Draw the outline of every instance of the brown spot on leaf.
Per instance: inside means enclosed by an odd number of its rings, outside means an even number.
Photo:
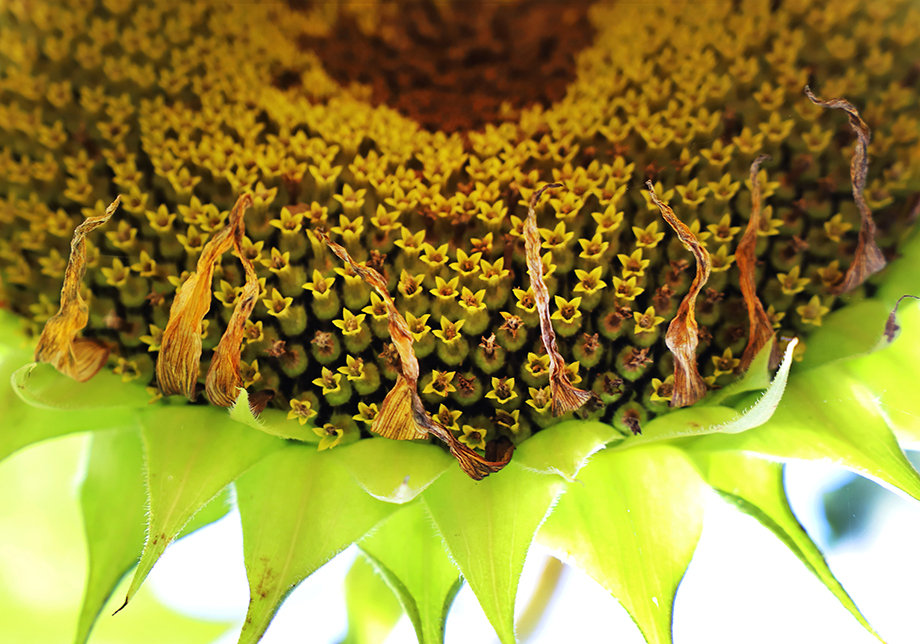
[[[918,300],[920,300],[920,297],[912,295],[906,294],[900,297],[896,303],[894,308],[889,315],[885,326],[884,335],[889,343],[893,341],[900,327],[896,322],[896,314],[899,306],[902,301],[907,298]]]

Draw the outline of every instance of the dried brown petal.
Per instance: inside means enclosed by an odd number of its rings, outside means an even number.
[[[237,229],[242,223],[242,215],[252,202],[252,197],[247,195],[239,199],[231,212],[228,226],[220,231],[204,247],[197,264],[197,269],[178,290],[171,307],[168,323],[163,333],[160,352],[156,367],[157,382],[163,396],[182,394],[194,401],[196,397],[196,386],[202,349],[201,335],[201,324],[211,305],[211,285],[215,263],[232,244]]]
[[[735,257],[740,273],[740,285],[748,313],[750,327],[748,343],[743,353],[740,364],[741,371],[747,370],[756,354],[773,339],[774,333],[772,325],[756,292],[755,277],[755,249],[761,217],[761,189],[758,177],[759,165],[770,157],[762,154],[752,163],[750,171],[752,203],[750,218],[743,237],[737,248]],[[774,342],[770,358],[770,368],[778,367],[779,357],[778,346]]]
[[[549,377],[552,397],[552,412],[555,417],[582,407],[592,398],[593,394],[575,387],[570,382],[564,361],[557,347],[556,338],[551,319],[549,293],[543,278],[543,265],[540,253],[541,242],[535,214],[535,207],[543,193],[548,189],[562,187],[562,183],[547,184],[533,193],[530,200],[527,219],[524,224],[523,231],[528,271],[540,319],[542,343],[550,359]]]
[[[870,210],[865,200],[864,193],[868,168],[868,148],[871,134],[869,129],[853,105],[840,97],[826,101],[818,99],[807,85],[804,91],[810,100],[817,105],[827,108],[844,110],[848,115],[850,124],[857,135],[857,142],[850,169],[854,200],[860,210],[861,222],[858,243],[854,259],[841,283],[834,289],[835,293],[847,292],[862,284],[869,276],[885,267],[886,261],[875,240],[876,227]]]
[[[414,389],[419,376],[418,362],[413,349],[413,338],[407,323],[404,318],[397,310],[394,302],[387,288],[386,281],[382,275],[375,270],[359,264],[354,261],[345,248],[329,239],[324,230],[317,230],[316,234],[339,258],[350,266],[354,272],[373,288],[383,299],[388,311],[388,331],[402,363],[401,372]]]
[[[213,404],[226,407],[232,406],[237,398],[239,389],[243,383],[239,368],[243,343],[245,325],[250,317],[258,299],[260,287],[252,262],[243,252],[242,243],[245,231],[244,214],[253,202],[252,196],[247,194],[240,197],[233,209],[229,226],[233,231],[232,243],[244,267],[245,280],[242,292],[236,303],[229,323],[214,352],[206,380],[206,391],[208,398]]]
[[[659,200],[650,181],[647,185],[652,201],[656,204],[665,220],[677,234],[680,240],[696,257],[696,274],[689,291],[682,301],[677,314],[670,324],[666,336],[666,344],[674,356],[675,382],[670,407],[684,407],[694,403],[705,395],[707,390],[706,385],[698,370],[695,353],[699,341],[697,323],[695,317],[696,299],[709,277],[711,269],[711,260],[708,252],[699,242],[690,229],[677,218],[670,207]]]
[[[896,314],[901,301],[907,298],[911,298],[916,300],[920,300],[920,297],[912,295],[906,294],[900,297],[897,301],[894,308],[887,319],[885,327],[884,334],[888,342],[892,342],[900,328],[896,321]]]
[[[61,301],[59,311],[47,321],[40,336],[35,353],[35,361],[49,363],[62,373],[79,382],[85,382],[94,376],[106,363],[109,353],[108,346],[94,340],[76,337],[78,332],[86,327],[89,318],[87,305],[79,293],[86,269],[86,248],[85,235],[106,223],[120,204],[121,199],[119,195],[108,207],[103,215],[89,217],[76,228],[72,238],[70,255],[61,292]]]
[[[249,404],[252,415],[258,417],[268,404],[273,398],[274,398],[276,391],[265,389],[253,393],[249,398]]]
[[[412,391],[409,383],[402,375],[398,375],[395,385],[387,394],[375,419],[372,426],[373,431],[383,437],[395,440],[412,440],[426,437],[427,432],[419,428],[414,419],[412,403]]]
[[[414,388],[411,392],[413,413],[416,424],[437,437],[447,444],[450,451],[466,474],[475,480],[481,480],[490,474],[501,470],[510,460],[514,450],[514,445],[508,441],[490,441],[486,448],[486,458],[480,456],[473,450],[461,442],[445,427],[433,419],[424,409],[422,402]]]
[[[388,329],[396,352],[400,357],[399,374],[396,383],[384,400],[372,426],[374,432],[384,437],[399,440],[409,440],[423,438],[430,433],[446,443],[463,470],[474,480],[479,480],[503,468],[510,460],[514,446],[503,447],[495,454],[495,447],[487,448],[487,458],[482,457],[461,442],[445,427],[433,419],[424,408],[423,403],[417,392],[419,365],[413,349],[413,338],[404,317],[399,313],[387,288],[385,279],[376,270],[360,265],[353,260],[345,248],[331,241],[323,230],[317,230],[316,234],[339,258],[350,266],[367,283],[374,288],[383,299],[388,311]]]

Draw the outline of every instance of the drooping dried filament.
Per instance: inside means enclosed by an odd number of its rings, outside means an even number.
[[[875,241],[876,226],[870,210],[865,200],[864,193],[868,169],[868,148],[871,136],[869,128],[861,118],[855,107],[843,98],[837,98],[826,101],[819,99],[811,91],[807,85],[804,92],[814,104],[831,109],[842,109],[847,113],[850,124],[858,137],[850,168],[853,196],[860,213],[861,221],[858,243],[854,259],[841,282],[834,290],[836,294],[847,292],[862,284],[869,276],[885,267],[886,261]]]
[[[217,233],[204,247],[197,263],[197,270],[180,286],[170,309],[170,316],[162,337],[160,352],[156,366],[157,384],[163,396],[182,394],[194,402],[196,395],[196,387],[202,350],[201,331],[202,322],[211,305],[211,283],[216,261],[230,248],[245,211],[252,202],[251,196],[245,195],[238,200],[231,212],[228,225]]]
[[[344,247],[330,240],[324,230],[317,230],[316,234],[330,249],[382,297],[388,312],[388,331],[400,359],[399,372],[396,383],[384,400],[372,427],[373,431],[384,437],[399,440],[422,439],[430,433],[446,443],[453,456],[457,459],[462,469],[473,479],[479,480],[503,468],[510,460],[514,446],[508,441],[491,441],[487,447],[485,459],[461,442],[445,427],[433,419],[425,409],[417,390],[419,371],[418,361],[413,348],[413,338],[406,320],[398,311],[386,285],[386,281],[379,272],[355,262]]]
[[[708,389],[698,370],[695,352],[699,342],[697,323],[695,317],[696,299],[709,277],[711,269],[710,255],[687,226],[676,217],[670,207],[659,200],[652,183],[648,180],[647,185],[652,200],[659,209],[664,219],[677,234],[684,246],[693,253],[696,259],[696,274],[689,291],[682,301],[675,317],[669,325],[665,340],[674,357],[674,385],[670,407],[683,407],[691,405],[703,397]]]
[[[768,344],[774,336],[773,327],[756,292],[755,277],[755,250],[761,218],[761,188],[758,176],[760,164],[771,157],[762,154],[752,163],[750,171],[752,205],[750,218],[746,230],[736,251],[736,260],[740,274],[740,286],[748,313],[750,327],[748,343],[743,353],[739,366],[741,370],[746,370],[760,350]],[[779,360],[778,346],[774,343],[769,362],[771,368],[778,366]]]
[[[541,241],[535,214],[535,207],[543,193],[549,189],[562,187],[562,184],[556,183],[544,186],[533,193],[529,202],[528,213],[523,229],[527,266],[536,305],[539,315],[542,343],[550,359],[549,376],[551,391],[552,414],[556,416],[578,409],[594,397],[591,392],[578,389],[572,385],[565,367],[565,363],[558,349],[555,332],[552,325],[549,293],[544,280],[543,272],[544,268],[540,252]]]
[[[253,199],[249,194],[240,197],[232,212],[238,213],[236,224],[231,218],[230,225],[233,229],[233,246],[244,268],[245,280],[242,291],[237,300],[229,323],[214,352],[206,380],[206,393],[211,403],[226,407],[233,406],[238,396],[238,391],[243,382],[240,373],[240,366],[244,329],[258,300],[260,286],[252,262],[243,251],[242,244],[245,231],[244,215],[246,209],[252,205]]]
[[[122,199],[119,195],[106,209],[103,215],[89,217],[75,229],[71,243],[71,251],[64,277],[59,311],[46,322],[38,342],[34,356],[36,361],[49,363],[62,373],[79,382],[84,382],[90,379],[105,365],[110,351],[107,346],[94,340],[76,337],[79,331],[86,327],[89,317],[88,306],[79,293],[86,270],[86,235],[107,222],[118,207]]]

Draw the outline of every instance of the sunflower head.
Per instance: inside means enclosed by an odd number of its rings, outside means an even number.
[[[5,454],[50,435],[116,427],[120,438],[95,437],[90,461],[117,487],[137,486],[151,509],[128,601],[166,547],[209,502],[235,485],[253,598],[240,641],[258,641],[289,588],[355,540],[398,596],[423,642],[438,641],[460,572],[476,593],[503,642],[511,642],[517,575],[534,534],[584,567],[622,601],[650,642],[669,638],[670,602],[699,536],[703,493],[714,488],[754,515],[781,508],[763,522],[785,539],[812,544],[791,518],[772,459],[832,457],[916,495],[920,485],[866,391],[855,404],[874,433],[811,444],[791,430],[838,421],[840,411],[814,407],[824,384],[828,364],[893,342],[897,326],[888,309],[910,287],[910,242],[920,184],[915,79],[920,13],[908,3],[740,2],[695,9],[517,2],[489,4],[476,19],[455,3],[300,3],[251,5],[118,0],[57,4],[17,1],[0,9],[0,93],[0,304],[33,343],[32,365],[10,371],[18,397],[43,409],[16,412],[41,424],[68,408],[71,420],[11,441]],[[642,530],[668,533],[674,548],[626,576],[614,571],[643,537]],[[109,591],[134,558],[93,571],[111,583],[88,597],[80,632],[84,640]],[[615,526],[632,506],[646,513],[632,537]],[[657,583],[669,610],[652,610],[642,588]],[[829,572],[801,554],[840,598],[845,596]],[[487,563],[511,560],[507,579]],[[426,592],[441,603],[419,607]]]

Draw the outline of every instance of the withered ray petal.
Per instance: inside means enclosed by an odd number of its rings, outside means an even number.
[[[565,367],[565,362],[558,349],[555,332],[552,325],[549,293],[544,280],[542,259],[540,253],[540,236],[536,220],[535,207],[545,190],[563,187],[558,183],[553,183],[542,187],[534,192],[530,199],[527,218],[524,223],[523,232],[526,256],[527,268],[539,316],[542,343],[550,359],[549,377],[551,390],[552,413],[555,417],[580,408],[593,398],[593,393],[573,387]]]
[[[691,405],[703,397],[707,390],[706,384],[699,372],[696,359],[696,349],[699,343],[697,323],[695,317],[696,300],[703,287],[708,280],[711,269],[710,255],[687,226],[676,217],[671,208],[660,200],[654,190],[653,184],[649,180],[646,184],[652,200],[659,209],[664,219],[677,234],[681,242],[694,254],[696,261],[696,274],[689,291],[680,304],[677,314],[670,324],[665,338],[666,344],[674,356],[674,371],[675,379],[670,407],[683,407]]]
[[[871,136],[870,129],[860,116],[855,107],[843,98],[837,98],[825,101],[818,98],[812,93],[810,87],[806,85],[804,90],[806,95],[814,104],[831,109],[842,109],[847,113],[850,124],[857,136],[856,148],[851,162],[850,171],[854,200],[860,212],[861,222],[857,247],[854,259],[847,271],[842,282],[834,291],[838,294],[852,290],[864,282],[868,277],[884,268],[886,261],[875,240],[876,225],[864,196],[868,167],[868,148]]]
[[[92,339],[77,338],[77,334],[87,325],[89,317],[87,304],[79,293],[86,270],[86,235],[107,222],[121,203],[121,197],[117,196],[102,215],[89,217],[76,228],[73,235],[69,260],[65,272],[59,311],[47,321],[41,333],[35,353],[35,361],[51,364],[60,372],[80,382],[88,381],[105,365],[109,354],[109,347]]]

